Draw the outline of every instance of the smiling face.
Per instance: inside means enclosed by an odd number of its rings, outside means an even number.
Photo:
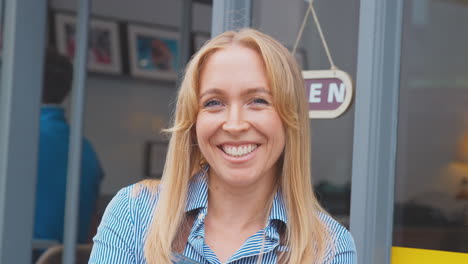
[[[203,67],[200,78],[199,105],[199,110],[196,121],[196,136],[201,152],[211,168],[210,175],[217,181],[235,187],[253,186],[256,184],[273,183],[278,169],[276,165],[285,145],[285,134],[282,122],[273,105],[273,101],[263,62],[259,54],[252,49],[238,45],[234,45],[216,52],[209,57]]]

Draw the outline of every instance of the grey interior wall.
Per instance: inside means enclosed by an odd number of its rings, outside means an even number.
[[[127,77],[90,74],[87,83],[87,95],[84,130],[85,136],[89,138],[95,147],[105,171],[105,177],[101,187],[101,194],[106,195],[115,194],[119,189],[142,179],[143,173],[143,145],[146,140],[158,140],[163,138],[159,130],[168,126],[172,109],[170,102],[174,100],[176,93],[175,82],[160,82]],[[161,25],[179,28],[182,14],[182,5],[180,0],[139,0],[135,1],[113,0],[95,0],[92,5],[92,15],[114,19],[125,22]],[[211,27],[211,7],[200,4],[193,4],[193,30],[197,32],[205,32],[209,34]],[[72,11],[76,10],[77,0],[51,0],[51,8]]]
[[[145,140],[159,140],[163,139],[160,129],[168,127],[172,107],[171,103],[174,99],[177,92],[173,84],[165,86],[129,79],[105,79],[97,77],[90,77],[87,83],[88,90],[85,125],[85,131],[97,150],[105,171],[105,176],[101,191],[104,194],[111,194],[123,187],[143,179],[143,148]]]
[[[301,0],[290,1],[274,0],[255,0],[253,1],[252,23],[253,27],[270,35],[282,43],[290,48],[293,46],[304,15],[304,9],[305,3]]]

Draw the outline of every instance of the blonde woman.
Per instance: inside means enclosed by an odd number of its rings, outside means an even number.
[[[244,29],[238,32],[226,32],[206,43],[188,64],[178,96],[174,124],[170,130],[171,136],[163,178],[159,186],[150,180],[126,188],[120,191],[108,206],[94,241],[90,263],[146,263],[150,264],[173,263],[230,263],[243,264],[266,263],[313,263],[356,264],[356,254],[353,240],[349,232],[335,221],[321,208],[313,194],[310,175],[309,124],[304,86],[299,67],[287,49],[270,37],[253,29]]]

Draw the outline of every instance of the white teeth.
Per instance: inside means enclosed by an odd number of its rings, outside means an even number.
[[[250,145],[236,146],[238,147],[232,146],[222,146],[222,150],[227,154],[238,157],[248,154],[254,151],[257,147],[257,145],[253,144],[248,144]]]

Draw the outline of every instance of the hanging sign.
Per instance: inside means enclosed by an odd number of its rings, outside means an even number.
[[[330,119],[339,117],[341,115],[347,110],[351,103],[353,94],[352,80],[348,74],[340,70],[334,70],[304,71],[302,73],[304,80],[309,109],[309,118],[313,118]]]
[[[309,71],[302,71],[308,101],[309,111],[309,118],[326,118],[330,119],[338,117],[346,111],[351,103],[353,94],[352,80],[348,74],[338,69],[334,63],[332,56],[322,30],[316,13],[313,4],[313,0],[310,0],[308,8],[305,15],[294,45],[292,53],[295,54],[304,29],[306,24],[309,13],[311,13],[320,36],[324,48],[329,61],[331,69],[329,70]]]

